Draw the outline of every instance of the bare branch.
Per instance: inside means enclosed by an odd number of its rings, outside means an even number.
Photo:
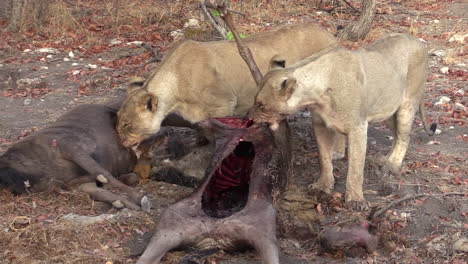
[[[228,9],[224,1],[221,5],[213,6],[207,6],[213,8],[219,11],[221,17],[224,21],[231,31],[237,44],[238,49],[240,55],[246,63],[250,70],[255,81],[258,87],[262,81],[263,77],[258,67],[253,58],[252,52],[245,44],[242,40],[237,31],[232,20],[231,13]]]
[[[150,45],[144,42],[140,45],[148,51],[151,52],[152,56],[152,57],[149,61],[145,63],[145,66],[151,63],[158,62],[159,62],[163,59],[162,58],[158,53],[157,50]]]
[[[359,10],[358,10],[346,0],[340,0],[343,2],[356,12],[359,12]]]
[[[358,20],[353,22],[349,24],[342,30],[337,34],[340,39],[344,39],[352,41],[357,41],[365,38],[368,33],[370,32],[374,18],[376,10],[376,0],[363,0],[362,2],[360,14]]]
[[[451,193],[436,194],[432,194],[424,193],[422,194],[408,195],[404,197],[394,201],[388,204],[377,211],[374,212],[369,215],[368,219],[372,220],[377,218],[379,217],[388,210],[393,207],[397,205],[406,201],[416,199],[421,197],[430,196],[451,196],[455,195],[466,196],[468,195],[468,193],[451,192]]]
[[[207,9],[207,5],[206,0],[202,0],[200,6],[204,14],[207,18],[209,22],[215,30],[217,30],[223,38],[224,39],[226,39],[227,33],[226,29],[222,26],[217,23],[210,12]],[[210,5],[209,3],[208,5]]]

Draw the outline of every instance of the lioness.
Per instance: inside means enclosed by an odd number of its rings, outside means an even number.
[[[187,40],[175,46],[165,57],[157,69],[146,81],[142,89],[136,89],[129,94],[118,113],[118,124],[117,129],[124,146],[132,146],[159,131],[163,119],[170,113],[176,113],[189,122],[193,123],[213,117],[222,117],[236,115],[245,115],[252,106],[258,89],[250,75],[249,70],[239,55],[234,41],[199,42]],[[313,24],[298,24],[283,26],[271,31],[249,37],[245,41],[252,51],[261,71],[266,71],[270,60],[275,55],[280,54],[290,62],[297,62],[336,42],[335,38],[328,32]]]
[[[273,128],[286,116],[306,108],[311,109],[314,131],[316,136],[320,157],[321,174],[318,182],[312,186],[328,193],[333,189],[334,183],[332,163],[332,151],[338,132],[347,136],[348,146],[348,159],[349,163],[345,198],[352,208],[364,211],[368,206],[364,198],[362,189],[364,164],[366,151],[368,123],[387,121],[395,136],[395,142],[392,150],[385,161],[390,168],[399,169],[408,147],[410,131],[415,114],[419,107],[426,130],[431,133],[425,120],[422,99],[426,81],[428,62],[427,49],[419,40],[409,35],[401,34],[390,34],[359,50],[351,51],[338,45],[334,45],[288,68],[274,69],[265,76],[256,99],[256,105],[249,114],[256,122],[269,122]]]

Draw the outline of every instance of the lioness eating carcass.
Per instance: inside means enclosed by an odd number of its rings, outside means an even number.
[[[290,67],[271,70],[264,78],[253,109],[249,114],[256,122],[268,122],[274,127],[287,116],[303,109],[311,109],[314,130],[318,146],[321,170],[320,177],[314,188],[330,193],[334,186],[332,162],[332,149],[338,133],[346,135],[348,143],[348,159],[349,163],[345,199],[354,209],[365,210],[368,206],[363,195],[363,173],[366,150],[368,123],[387,121],[395,136],[395,143],[385,162],[390,168],[398,169],[401,165],[408,147],[411,127],[416,112],[420,109],[425,129],[431,133],[425,120],[423,109],[424,105],[422,100],[426,81],[428,62],[428,53],[424,44],[414,37],[404,34],[391,34],[361,49],[351,51],[339,45],[334,45]]]
[[[213,117],[221,117],[237,115],[245,115],[252,106],[258,89],[251,77],[248,69],[239,55],[234,41],[223,41],[201,42],[186,40],[174,47],[165,57],[159,66],[144,84],[143,89],[137,89],[129,94],[118,113],[118,124],[117,129],[122,141],[125,146],[132,146],[159,131],[163,119],[170,113],[176,113],[189,122],[193,123]],[[261,33],[245,39],[246,44],[251,48],[258,63],[261,71],[266,71],[270,60],[274,55],[280,54],[290,62],[297,62],[336,42],[335,38],[328,32],[313,24],[298,24],[283,26],[271,31]]]

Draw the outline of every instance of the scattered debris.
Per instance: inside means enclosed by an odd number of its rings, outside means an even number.
[[[438,57],[444,57],[446,54],[447,53],[443,50],[436,50],[434,51],[430,54]]]
[[[134,41],[126,43],[127,45],[131,45],[142,46],[143,42],[144,41]]]
[[[115,219],[120,214],[103,214],[95,216],[75,215],[77,214],[71,213],[62,217],[63,220],[79,224],[87,225],[94,224]]]
[[[457,102],[457,103],[454,104],[455,108],[455,110],[462,110],[462,111],[466,110],[466,107],[462,104]]]
[[[123,42],[121,40],[117,39],[113,39],[111,40],[109,45],[112,46],[119,45]]]
[[[433,105],[439,105],[448,103],[452,100],[449,97],[443,96],[441,97],[440,97],[439,101],[438,101]]]
[[[190,19],[184,24],[184,28],[199,28],[200,26],[199,21],[196,19],[190,18],[192,19]]]
[[[60,52],[55,48],[39,48],[35,50],[34,49],[34,53],[46,53],[57,54]]]
[[[447,67],[442,67],[441,69],[440,67],[440,72],[444,74],[447,74],[449,72],[449,68]]]
[[[439,129],[436,129],[434,133],[435,135],[439,135],[443,132]]]
[[[171,31],[169,35],[174,39],[174,41],[179,39],[184,38],[184,32],[183,34],[182,30],[178,29],[178,30]]]
[[[468,251],[468,239],[466,238],[462,238],[458,240],[453,244],[453,249],[454,251],[463,252],[467,253]]]
[[[68,54],[68,55],[70,58],[74,58],[75,56],[73,52],[74,51],[70,51]]]
[[[463,43],[466,36],[468,36],[468,34],[463,35],[461,34],[456,34],[450,38],[449,41],[450,42],[454,42]]]

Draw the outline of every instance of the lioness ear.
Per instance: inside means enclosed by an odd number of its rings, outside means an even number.
[[[144,97],[143,95],[142,103],[143,103],[145,108],[150,111],[153,112],[155,112],[157,109],[158,101],[157,97],[149,93],[147,93]]]
[[[296,79],[291,77],[282,81],[281,86],[279,92],[280,96],[285,97],[286,100],[288,100],[291,96],[295,89],[297,81],[296,80]]]
[[[270,66],[269,68],[270,72],[272,70],[285,68],[286,64],[286,62],[284,58],[283,58],[279,55],[275,55],[271,58],[270,62]]]
[[[130,93],[136,90],[136,89],[140,89],[143,85],[144,83],[144,79],[140,77],[134,76],[129,80],[127,88],[127,92]]]

